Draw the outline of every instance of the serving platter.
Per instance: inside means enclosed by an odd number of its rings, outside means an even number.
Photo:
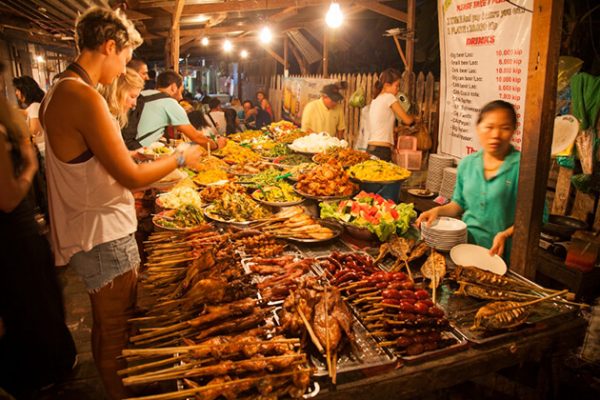
[[[333,221],[327,220],[318,220],[319,225],[326,227],[332,230],[334,234],[332,237],[327,238],[323,239],[303,238],[298,238],[274,234],[275,237],[297,243],[311,244],[316,243],[323,243],[331,241],[339,237],[343,232],[343,227],[338,223]]]
[[[305,193],[300,190],[297,189],[297,185],[296,183],[293,187],[294,191],[298,194],[306,198],[321,201],[342,200],[350,198],[354,196],[358,193],[358,191],[354,191],[354,192],[348,195],[338,196],[318,196],[312,195]]]
[[[212,204],[203,209],[206,218],[215,222],[232,225],[233,226],[237,226],[243,228],[249,227],[249,225],[260,222],[265,221],[265,219],[254,220],[246,221],[242,221],[226,220],[214,213],[214,208],[216,207]]]
[[[303,198],[299,200],[287,202],[271,202],[260,199],[256,197],[256,193],[260,193],[260,190],[255,190],[251,195],[252,199],[264,205],[281,208],[282,207],[288,207],[302,204],[305,200],[304,198]]]

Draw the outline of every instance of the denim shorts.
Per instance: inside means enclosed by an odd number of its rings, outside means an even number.
[[[113,279],[133,269],[136,270],[140,264],[140,259],[137,244],[133,233],[122,238],[97,245],[88,252],[81,251],[72,256],[69,265],[75,269],[85,282],[88,292],[95,292],[113,281]]]

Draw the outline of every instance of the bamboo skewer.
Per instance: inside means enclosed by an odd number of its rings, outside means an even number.
[[[322,353],[324,352],[323,346],[320,343],[309,322],[304,314],[300,308],[301,307],[297,307],[297,311],[303,321],[303,322],[312,341],[315,345],[321,354]]]
[[[165,359],[136,366],[127,368],[117,371],[117,375],[129,375],[136,372],[144,370],[162,366],[177,362],[188,356],[186,355],[181,355],[172,357]]]
[[[501,309],[489,314],[486,314],[485,318],[498,314],[498,313],[510,311],[518,308],[522,308],[531,306],[535,304],[540,303],[565,294],[569,292],[567,289],[561,291],[545,297],[530,301],[521,303],[517,305],[510,307]]]
[[[137,376],[127,377],[122,380],[125,386],[129,386],[153,382],[177,379],[181,377],[194,377],[205,376],[214,374],[214,369],[221,367],[218,363],[217,365],[213,365],[189,369],[183,374],[180,368],[176,367],[162,371],[160,374],[148,374]],[[303,354],[293,354],[289,355],[285,355],[268,357],[260,357],[261,362],[280,360],[294,358],[304,361],[305,355]],[[232,369],[235,370],[237,366],[253,360],[244,360],[242,361],[235,361],[230,364]]]
[[[212,349],[223,346],[232,345],[232,343],[224,343],[220,344],[203,344],[188,346],[183,346],[159,348],[139,349],[125,349],[121,352],[124,356],[145,355],[171,355],[175,353],[190,352],[197,350]],[[263,344],[288,344],[299,345],[300,340],[296,338],[289,339],[279,339],[259,341],[236,343],[236,345],[243,346],[251,346]]]
[[[228,386],[243,383],[254,382],[258,382],[265,377],[256,377],[254,378],[244,378],[232,381],[215,384],[212,384],[190,389],[174,392],[124,399],[125,400],[165,400],[184,399],[206,390],[210,390],[227,387]],[[269,375],[270,378],[276,378],[290,376],[295,374],[311,372],[311,369],[304,369]]]

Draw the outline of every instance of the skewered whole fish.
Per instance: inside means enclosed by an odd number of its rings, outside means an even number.
[[[549,300],[566,294],[569,290],[564,290],[544,297],[525,302],[502,301],[498,302],[494,302],[480,308],[477,312],[474,319],[474,325],[469,329],[474,330],[481,329],[488,330],[507,329],[516,327],[522,324],[526,321],[530,311],[530,307],[538,303],[544,302]]]
[[[529,314],[529,310],[525,303],[509,301],[501,301],[487,304],[479,309],[475,316],[473,326],[469,329],[474,330],[489,330],[510,329],[521,325],[525,323]]]
[[[473,297],[478,299],[493,300],[503,300],[526,301],[535,295],[529,295],[517,292],[508,291],[475,284],[469,282],[459,281],[460,288],[453,294]]]
[[[464,266],[457,265],[452,275],[455,280],[487,285],[517,291],[530,290],[533,288],[525,283],[524,283],[513,278],[500,275],[474,267]]]
[[[424,242],[422,241],[418,243],[420,244],[415,245],[410,252],[408,259],[409,262],[413,260],[417,259],[424,255],[429,249],[429,246]]]
[[[439,253],[432,249],[431,253],[421,268],[421,272],[424,277],[430,280],[430,288],[438,287],[446,273],[446,264],[445,257]]]

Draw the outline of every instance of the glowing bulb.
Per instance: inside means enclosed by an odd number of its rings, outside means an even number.
[[[37,55],[36,57],[36,61],[39,63],[44,63],[45,61],[44,57],[40,55]]]
[[[246,50],[242,50],[240,53],[241,58],[245,58],[244,59],[248,57],[248,51]]]
[[[233,49],[233,45],[232,45],[231,41],[227,40],[225,40],[223,46],[223,48],[225,52],[229,52]]]
[[[342,25],[343,19],[343,15],[341,11],[340,5],[335,2],[331,4],[329,9],[326,15],[326,22],[329,27],[333,28],[337,28]]]
[[[207,37],[203,37],[201,40],[201,44],[204,46],[208,46],[209,42],[209,39]]]
[[[265,44],[270,43],[272,39],[272,33],[269,27],[263,27],[260,33],[260,41]]]

